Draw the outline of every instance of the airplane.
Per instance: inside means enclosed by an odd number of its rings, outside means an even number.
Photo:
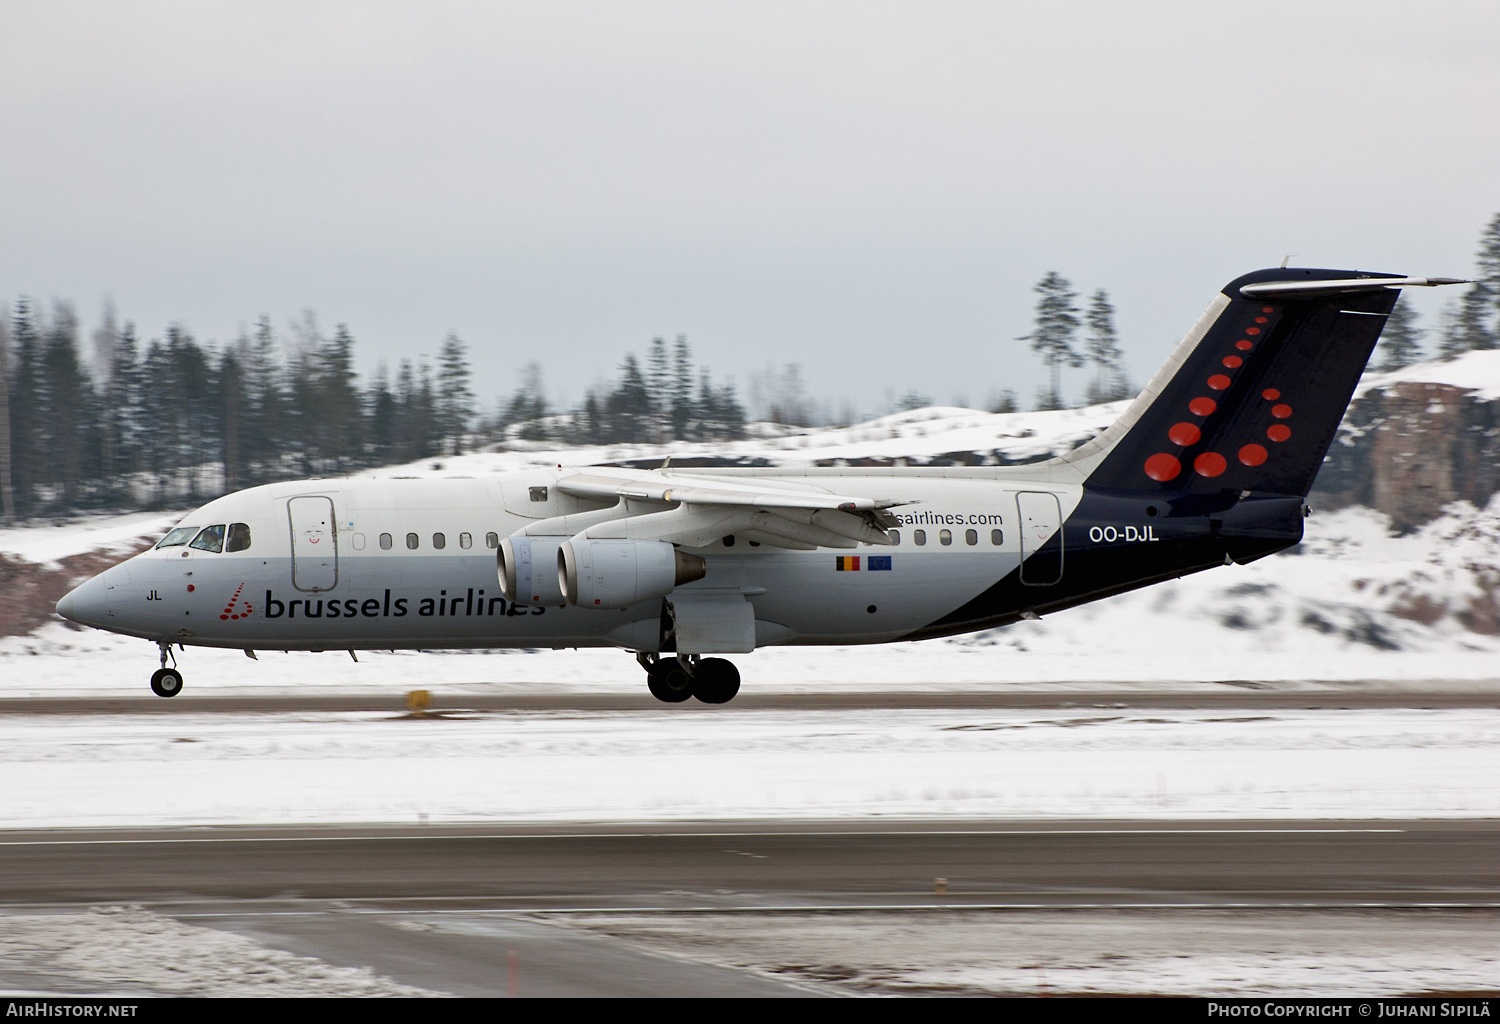
[[[187,516],[158,543],[82,584],[57,602],[58,614],[80,624],[152,641],[161,651],[151,690],[170,698],[184,688],[172,645],[283,651],[612,647],[635,653],[652,695],[664,702],[726,703],[740,690],[739,669],[723,656],[775,645],[842,645],[919,640],[994,628],[1212,568],[1257,560],[1300,542],[1310,488],[1401,288],[1465,283],[1459,279],[1279,267],[1253,272],[1228,283],[1117,422],[1065,456],[1019,466],[626,469],[560,466],[479,477],[297,480],[258,486],[213,500]]]

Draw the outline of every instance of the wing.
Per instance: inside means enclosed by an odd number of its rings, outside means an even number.
[[[615,507],[540,521],[523,530],[528,535],[582,535],[591,539],[613,538],[662,541],[699,548],[730,535],[779,547],[810,549],[818,547],[852,548],[859,544],[888,545],[894,543],[887,531],[899,523],[886,509],[911,501],[838,494],[813,486],[764,485],[761,481],[692,476],[660,471],[598,469],[563,477],[555,486],[565,494],[594,501],[615,499]]]

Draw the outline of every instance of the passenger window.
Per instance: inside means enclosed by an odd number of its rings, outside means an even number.
[[[488,532],[485,539],[486,547],[490,549],[497,549],[499,541],[498,534],[494,532]]]
[[[914,543],[918,546],[924,546],[926,542],[926,534],[924,530],[919,529],[913,531],[913,537]]]
[[[444,549],[446,544],[446,539],[444,533],[434,533],[432,540],[434,548],[440,550]]]
[[[901,542],[901,532],[898,530],[889,530],[888,534],[892,540],[893,546],[899,546]]]
[[[978,544],[978,534],[976,530],[970,529],[965,532],[965,543],[971,546]]]
[[[191,548],[217,553],[222,552],[223,547],[225,528],[223,524],[204,528],[190,544]]]
[[[939,534],[940,542],[943,546],[948,546],[952,544],[952,535],[951,531],[947,529],[942,529]]]
[[[472,547],[472,537],[470,533],[464,532],[459,535],[459,544],[461,549],[468,549]]]
[[[393,539],[391,534],[387,533],[381,533],[379,539],[379,545],[382,550],[390,550],[393,546]]]
[[[352,546],[354,550],[363,551],[366,545],[366,539],[363,533],[356,532],[352,534]]]
[[[997,546],[1003,546],[1003,531],[999,529],[992,529],[990,537],[992,545]]]
[[[416,550],[419,546],[419,536],[415,533],[408,533],[406,536],[406,545],[409,550]]]
[[[157,545],[157,549],[186,545],[198,531],[199,527],[180,527],[172,530]]]
[[[230,524],[227,542],[225,549],[228,553],[247,550],[251,547],[251,532],[248,524],[240,523]]]

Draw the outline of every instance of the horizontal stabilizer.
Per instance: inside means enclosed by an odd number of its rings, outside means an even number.
[[[1358,277],[1334,280],[1294,281],[1277,281],[1247,284],[1239,288],[1240,295],[1250,298],[1269,298],[1273,297],[1308,298],[1324,295],[1349,294],[1405,287],[1433,287],[1457,284],[1474,283],[1470,280],[1444,277]]]

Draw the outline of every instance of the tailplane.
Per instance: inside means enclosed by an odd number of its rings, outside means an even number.
[[[1090,489],[1135,493],[1218,494],[1227,491],[1306,496],[1402,287],[1463,283],[1457,280],[1317,269],[1268,269],[1247,274],[1229,283],[1118,423],[1064,459],[1085,471]]]

